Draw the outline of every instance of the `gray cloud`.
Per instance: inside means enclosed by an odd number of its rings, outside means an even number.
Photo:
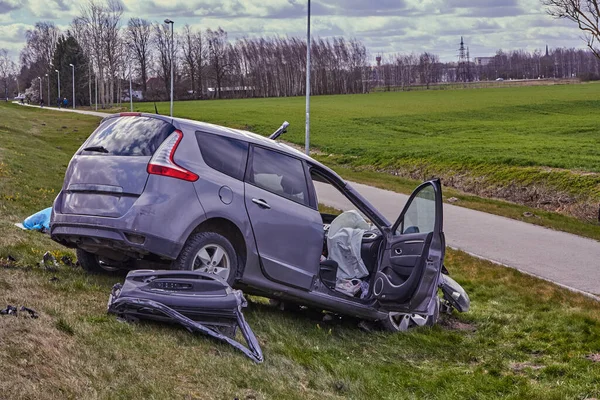
[[[13,11],[20,9],[22,6],[22,2],[19,0],[0,0],[0,14],[6,14]]]
[[[464,36],[473,57],[491,55],[499,48],[508,49],[523,48],[529,50],[544,47],[547,43],[552,47],[584,47],[578,29],[568,22],[553,20],[545,14],[539,0],[312,0],[312,30],[316,37],[341,36],[363,40],[371,54],[430,51],[439,54],[444,62],[455,60],[460,36]],[[176,29],[187,23],[198,29],[222,27],[228,31],[231,39],[248,36],[269,35],[284,35],[304,37],[306,26],[306,0],[122,0],[126,8],[122,22],[133,16],[156,21],[169,17],[176,21]],[[8,35],[0,39],[0,47],[10,48],[13,55],[24,43],[22,26],[31,25],[40,20],[50,20],[66,28],[73,17],[79,13],[80,0],[0,0],[0,31]]]

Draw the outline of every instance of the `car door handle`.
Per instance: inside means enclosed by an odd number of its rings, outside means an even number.
[[[262,208],[266,209],[270,209],[271,207],[265,200],[253,198],[252,201],[252,202],[256,204]]]

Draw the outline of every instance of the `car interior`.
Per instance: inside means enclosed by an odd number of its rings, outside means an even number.
[[[322,282],[329,288],[335,291],[337,281],[336,277],[338,268],[338,265],[336,261],[329,259],[329,251],[327,241],[327,236],[331,223],[343,212],[334,208],[319,205],[325,233],[324,238],[322,255],[320,267],[320,277]],[[360,279],[369,283],[370,288],[371,282],[377,271],[378,258],[380,247],[383,241],[383,236],[378,228],[365,218],[366,222],[371,226],[371,229],[365,231],[362,236],[361,250],[360,255],[363,262],[368,271],[369,275]],[[311,177],[313,181],[328,185],[337,190],[328,180],[317,173],[311,170]],[[355,295],[358,299],[361,294],[360,290]],[[317,198],[319,190],[315,187]],[[340,191],[340,196],[345,197]]]

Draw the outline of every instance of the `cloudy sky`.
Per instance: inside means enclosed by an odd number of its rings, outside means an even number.
[[[339,36],[358,38],[365,43],[372,57],[379,53],[414,52],[431,51],[440,55],[442,61],[455,61],[460,35],[464,36],[472,57],[493,55],[497,49],[542,49],[547,44],[551,47],[585,47],[577,28],[565,21],[557,21],[546,15],[539,0],[312,0],[313,33],[322,37]],[[262,35],[279,35],[304,36],[306,27],[306,0],[123,0],[125,11],[123,21],[136,16],[158,21],[168,17],[176,22],[176,28],[187,24],[204,29],[222,27],[227,30],[231,38]],[[52,21],[65,30],[73,17],[79,14],[82,0],[0,0],[0,48],[7,48],[16,58],[25,41],[25,32],[37,21]]]

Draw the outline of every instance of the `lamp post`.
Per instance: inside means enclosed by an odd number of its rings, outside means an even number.
[[[95,74],[95,109],[97,112],[98,108],[98,94],[97,87],[98,83],[97,74]]]
[[[129,70],[129,88],[130,106],[130,111],[133,112],[133,107],[132,88],[132,74],[131,67],[131,63],[130,61]]]
[[[71,62],[71,64],[69,64],[72,69],[72,108],[75,109],[75,79],[74,70],[74,66]]]
[[[55,69],[55,71],[57,74],[58,79],[57,84],[57,88],[59,104],[59,109],[60,107],[61,96],[60,91],[60,73],[58,69]]]
[[[50,106],[50,99],[49,82],[49,75],[47,74],[45,74],[45,76],[47,80],[47,102],[48,102],[47,106]]]
[[[174,84],[173,79],[174,73],[173,69],[174,47],[173,35],[174,29],[174,21],[173,21],[169,19],[165,19],[164,22],[166,24],[170,24],[171,26],[171,40],[170,44],[171,48],[170,62],[171,82],[170,105],[170,116],[173,117],[173,92]]]
[[[311,48],[310,20],[311,14],[311,2],[312,1],[308,0],[307,27],[307,51],[306,80],[306,115],[305,138],[305,152],[308,156],[310,152],[310,87],[311,81],[310,77],[311,71],[311,62],[310,58]]]
[[[40,104],[41,106],[41,101],[43,100],[42,87],[42,80],[41,76],[38,76],[39,82],[39,92]]]

